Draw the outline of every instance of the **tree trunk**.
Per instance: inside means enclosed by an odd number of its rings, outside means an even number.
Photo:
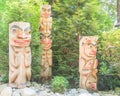
[[[116,27],[120,26],[120,0],[117,0],[117,24],[115,25]]]
[[[117,0],[117,11],[118,23],[120,23],[120,0]]]

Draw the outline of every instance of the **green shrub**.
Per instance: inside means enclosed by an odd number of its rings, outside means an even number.
[[[120,77],[117,75],[98,75],[98,83],[97,87],[98,85],[98,90],[104,91],[104,90],[108,91],[106,90],[113,90],[117,87],[120,87]]]
[[[102,90],[114,90],[115,87],[119,87],[120,85],[120,70],[119,72],[120,68],[120,29],[115,29],[110,31],[104,32],[102,33],[100,39],[99,38],[98,48],[98,52],[97,50],[98,56],[97,55],[99,62],[98,71],[99,69],[98,74],[98,86],[99,88],[97,89]]]
[[[55,76],[52,80],[51,84],[52,88],[53,91],[56,92],[63,93],[61,92],[66,91],[69,85],[69,83],[67,79],[65,77],[61,76]]]
[[[103,65],[100,67],[104,67],[99,69],[102,71],[101,72],[99,71],[102,75],[104,70],[105,71],[107,71],[104,73],[109,74],[107,73],[112,74],[119,75],[120,73],[120,62],[119,64],[120,60],[120,29],[116,30],[112,30],[107,32],[103,32],[101,37],[102,37],[98,45],[98,54],[102,55],[101,56],[101,59],[99,63],[99,65]],[[110,63],[108,65],[104,64],[103,64],[105,60],[106,62]],[[108,69],[109,67],[109,71]]]

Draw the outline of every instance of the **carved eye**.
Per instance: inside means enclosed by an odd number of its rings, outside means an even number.
[[[14,28],[11,30],[14,32],[18,31]]]
[[[28,31],[27,34],[28,35],[32,32],[30,31]]]
[[[52,10],[48,9],[48,13],[49,12]]]
[[[92,48],[92,45],[91,45],[88,47]]]
[[[25,33],[27,35],[28,35],[32,32],[30,30],[26,30]]]
[[[46,11],[46,9],[44,8],[41,10]]]
[[[89,46],[88,44],[88,48],[92,48],[92,47],[91,43]]]

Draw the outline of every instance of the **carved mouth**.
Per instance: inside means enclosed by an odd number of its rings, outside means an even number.
[[[96,90],[96,83],[91,83],[90,86],[93,90]]]
[[[92,55],[96,55],[96,52],[94,51],[92,51],[88,54]]]
[[[23,40],[19,39],[21,40],[14,40],[15,43],[29,43],[31,41],[29,40]]]
[[[46,38],[41,40],[41,44],[47,44],[45,45],[50,44],[52,43],[50,39]]]
[[[49,17],[51,15],[47,13],[42,14],[46,17]]]
[[[19,39],[21,40],[14,40],[13,43],[14,41],[14,46],[28,46],[30,44],[30,40],[23,40]]]
[[[43,49],[47,49],[46,50],[51,48],[51,45],[50,44],[44,47],[46,48]]]

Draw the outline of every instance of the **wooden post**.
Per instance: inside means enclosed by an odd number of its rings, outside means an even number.
[[[41,10],[40,25],[40,30],[39,30],[41,35],[40,39],[41,38],[40,44],[42,47],[41,63],[40,66],[41,64],[41,70],[40,75],[42,83],[43,82],[45,82],[51,79],[52,75],[52,52],[51,48],[52,44],[51,35],[52,23],[51,10],[51,6],[49,5],[42,5]]]
[[[30,24],[26,22],[14,22],[10,24],[9,25],[9,84],[11,87],[20,88],[26,87],[29,82],[30,84],[31,72],[31,50],[29,46],[30,46],[31,37],[30,30]]]
[[[86,89],[90,91],[96,91],[97,89],[97,75],[96,77],[97,70],[98,60],[96,58],[96,52],[97,48],[96,50],[97,41],[97,37],[93,36],[80,36],[79,47],[79,55],[80,53],[79,58],[79,66],[80,78],[79,87],[84,88],[82,89]]]

